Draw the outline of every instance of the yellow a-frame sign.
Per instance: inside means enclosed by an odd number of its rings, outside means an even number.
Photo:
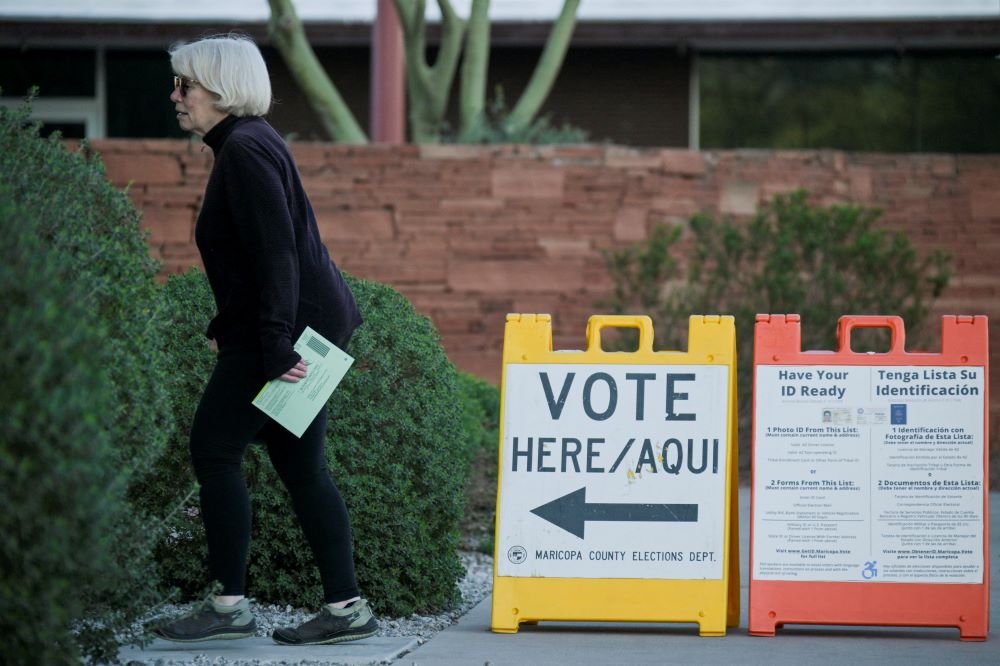
[[[739,622],[735,327],[731,316],[691,316],[688,351],[652,351],[653,325],[646,316],[591,316],[587,326],[587,351],[553,351],[550,315],[514,314],[507,316],[504,347],[492,624],[494,632],[516,633],[519,624],[548,620],[579,621],[636,621],[697,623],[702,636],[720,636]],[[601,331],[608,327],[638,328],[640,342],[636,352],[603,352]]]

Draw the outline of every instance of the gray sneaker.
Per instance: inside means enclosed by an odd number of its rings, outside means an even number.
[[[284,645],[316,645],[337,643],[362,639],[374,636],[378,631],[378,624],[369,607],[366,600],[359,600],[342,609],[335,609],[325,606],[316,617],[295,628],[279,628],[273,632],[272,637],[275,642]]]
[[[245,598],[231,606],[215,604],[212,597],[208,597],[185,615],[175,620],[166,622],[153,628],[153,634],[170,641],[179,642],[195,642],[211,640],[245,638],[254,636],[257,626],[249,607],[249,600]]]

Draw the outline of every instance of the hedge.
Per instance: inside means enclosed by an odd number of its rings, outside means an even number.
[[[5,502],[0,620],[16,639],[4,647],[7,663],[55,663],[72,658],[78,649],[69,638],[71,619],[80,652],[95,660],[113,656],[118,639],[142,641],[130,623],[158,599],[150,554],[158,506],[126,502],[163,448],[171,426],[159,381],[164,371],[160,321],[155,309],[157,263],[150,259],[138,215],[125,194],[108,184],[101,162],[86,152],[69,153],[58,138],[41,139],[26,107],[19,110],[0,109],[0,167],[3,209],[4,409],[2,491]]]

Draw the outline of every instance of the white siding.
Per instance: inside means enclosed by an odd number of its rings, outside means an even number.
[[[644,21],[784,20],[925,19],[1000,18],[1000,0],[582,0],[578,16],[582,21]],[[38,18],[54,20],[114,20],[200,22],[215,20],[261,22],[268,18],[267,0],[71,0],[47,0],[43,2],[26,2],[22,0],[0,0],[0,18]],[[302,19],[342,22],[370,22],[374,16],[376,0],[294,0],[297,11]],[[490,13],[495,21],[549,21],[559,13],[564,0],[493,0]],[[453,5],[461,15],[466,15],[472,0],[453,0]],[[435,0],[428,0],[428,17],[436,17],[438,13]]]

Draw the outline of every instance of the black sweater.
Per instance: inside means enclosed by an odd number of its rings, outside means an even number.
[[[315,218],[290,152],[277,132],[261,117],[226,117],[204,136],[204,141],[216,155],[194,234],[219,313],[210,323],[205,335],[216,340],[220,348],[259,349],[267,377],[272,380],[290,369],[300,358],[292,345],[307,325],[343,348],[361,320],[354,298],[321,241]]]

